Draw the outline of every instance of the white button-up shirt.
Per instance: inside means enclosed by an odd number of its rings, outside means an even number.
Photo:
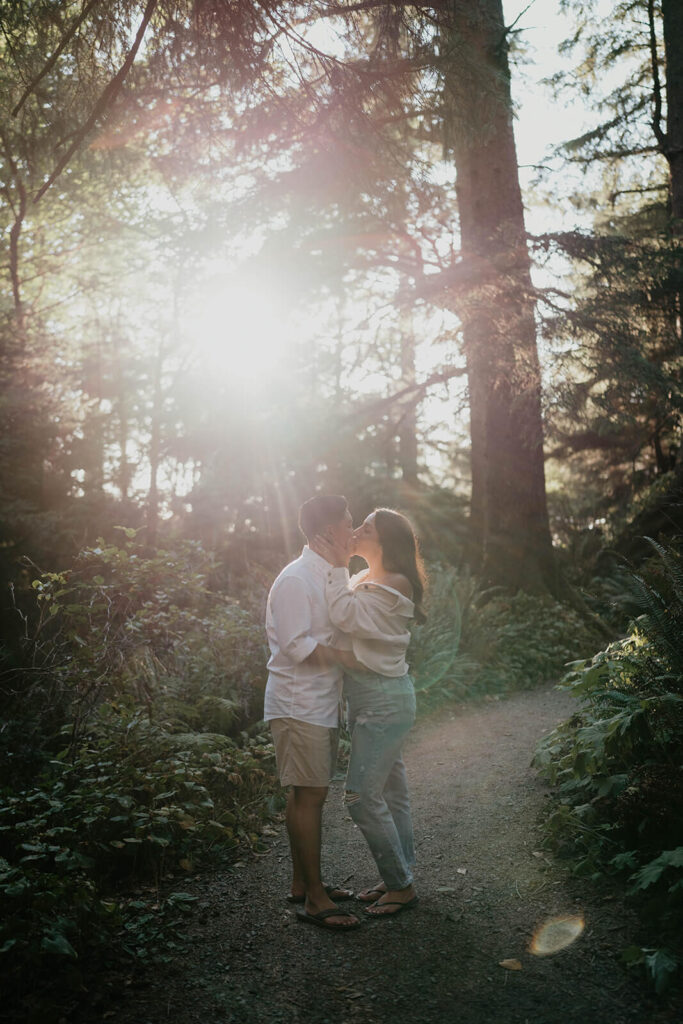
[[[269,673],[265,694],[264,720],[287,717],[331,728],[337,728],[342,678],[341,666],[334,665],[327,668],[303,663],[319,644],[332,646],[335,639],[335,629],[330,620],[325,591],[329,563],[306,545],[300,557],[285,567],[273,584],[267,602],[266,629],[271,656],[268,662]]]

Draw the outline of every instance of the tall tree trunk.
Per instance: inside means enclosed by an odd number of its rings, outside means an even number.
[[[659,142],[670,168],[670,188],[672,223],[672,233],[683,242],[683,3],[679,0],[662,0],[662,12],[666,67],[666,86],[667,116],[666,137]],[[674,486],[671,492],[680,499],[683,489],[683,443],[681,443],[676,457]],[[679,289],[676,297],[678,309],[676,324],[679,344],[681,340],[681,310],[683,298]],[[676,268],[677,276],[680,281],[680,257]],[[654,88],[659,89],[656,71]]]
[[[13,301],[19,346],[22,350],[26,341],[25,309],[22,295],[20,271],[20,238],[27,212],[28,199],[26,187],[17,163],[12,155],[11,147],[4,133],[0,133],[5,159],[11,173],[11,182],[14,186],[14,196],[9,182],[1,188],[13,213],[13,219],[9,234],[9,267]]]
[[[540,374],[536,343],[535,309],[513,130],[509,67],[501,0],[479,0],[471,3],[449,0],[447,34],[446,101],[451,113],[463,260],[475,269],[479,282],[456,307],[463,323],[471,407],[472,449],[472,513],[474,533],[479,543],[483,573],[490,579],[510,587],[555,588],[555,571],[546,504]]]
[[[118,416],[118,441],[120,453],[119,467],[116,477],[122,504],[127,507],[129,500],[129,494],[131,479],[131,466],[128,460],[127,447],[129,431],[128,408],[128,398],[124,368],[124,358],[122,350],[123,340],[117,324],[114,329],[113,336],[115,384],[117,399],[116,411]]]
[[[146,539],[149,546],[154,547],[157,541],[159,502],[158,476],[160,463],[163,395],[163,379],[164,345],[160,340],[153,366],[153,390],[149,449],[150,485],[148,497],[146,522],[147,530]]]
[[[415,402],[412,400],[402,413],[398,428],[399,457],[402,479],[411,486],[417,486],[419,482],[418,474],[417,415]],[[415,343],[412,317],[407,311],[401,315],[401,380],[403,386],[409,386],[415,383],[416,376],[415,367]]]
[[[83,462],[84,477],[83,488],[86,496],[99,498],[103,495],[105,476],[105,443],[104,414],[102,410],[103,390],[103,367],[102,337],[100,333],[92,349],[86,356],[84,391],[89,397],[93,407],[85,423],[85,442]]]
[[[662,148],[670,169],[670,183],[673,230],[676,235],[683,236],[683,3],[679,0],[662,0],[663,29],[666,61],[666,82],[667,122],[665,143]]]

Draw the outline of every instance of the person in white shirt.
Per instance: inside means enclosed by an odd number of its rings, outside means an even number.
[[[326,595],[331,622],[349,636],[358,667],[347,667],[344,678],[344,694],[348,701],[348,723],[351,734],[351,753],[347,775],[345,803],[352,818],[363,833],[381,876],[381,882],[360,892],[357,899],[369,904],[365,913],[376,918],[392,916],[418,904],[412,879],[415,857],[412,822],[401,746],[415,719],[415,694],[405,657],[410,638],[410,620],[425,621],[422,605],[425,585],[425,575],[412,526],[402,514],[388,509],[376,509],[354,533],[348,551],[365,559],[369,568],[349,579],[347,547],[323,537],[316,538],[318,548],[333,566],[327,570]]]
[[[292,860],[292,884],[288,900],[304,905],[297,918],[332,930],[359,927],[358,917],[339,909],[334,900],[353,897],[350,891],[322,884],[320,867],[322,811],[336,759],[343,665],[357,665],[352,653],[334,647],[336,631],[331,622],[325,598],[327,570],[332,568],[313,540],[319,533],[338,550],[347,550],[353,530],[351,515],[342,496],[315,496],[303,504],[299,513],[299,525],[309,543],[304,547],[301,556],[285,567],[273,584],[267,601],[266,630],[271,652],[263,718],[270,723],[281,786],[288,787],[286,821]]]

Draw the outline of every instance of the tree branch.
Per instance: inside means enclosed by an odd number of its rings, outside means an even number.
[[[96,103],[85,123],[76,134],[73,141],[59,161],[51,175],[35,196],[33,201],[37,202],[60,175],[82,143],[101,117],[114,102],[136,57],[143,38],[159,0],[148,0],[143,17],[133,44],[118,72],[105,88]]]
[[[71,27],[65,34],[54,53],[48,60],[37,75],[29,82],[18,102],[12,110],[12,116],[16,117],[27,99],[46,75],[52,70],[62,53],[92,9],[98,4],[101,0],[90,0],[83,9]]]
[[[614,451],[626,449],[630,449],[633,443],[633,438],[632,434],[609,435],[601,434],[594,430],[588,430],[572,435],[565,434],[558,446],[545,453],[545,460],[563,458],[572,453],[587,451]]]
[[[423,381],[410,383],[395,393],[384,398],[373,401],[362,407],[362,415],[378,413],[392,405],[409,397],[411,406],[415,405],[422,399],[429,388],[437,384],[445,382],[455,377],[466,375],[467,371],[466,367],[449,367],[448,369],[433,373]],[[357,410],[347,418],[356,419],[358,414]]]
[[[518,23],[529,10],[535,4],[536,0],[531,0],[527,5],[519,14],[511,24],[505,28],[505,34],[506,36],[510,34]]]

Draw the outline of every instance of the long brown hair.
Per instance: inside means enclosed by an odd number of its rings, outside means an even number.
[[[413,589],[413,600],[415,607],[415,619],[419,624],[427,620],[422,606],[426,585],[426,575],[413,528],[408,519],[400,513],[386,508],[375,509],[374,520],[382,550],[382,559],[384,567],[387,571],[400,573],[408,579]]]

